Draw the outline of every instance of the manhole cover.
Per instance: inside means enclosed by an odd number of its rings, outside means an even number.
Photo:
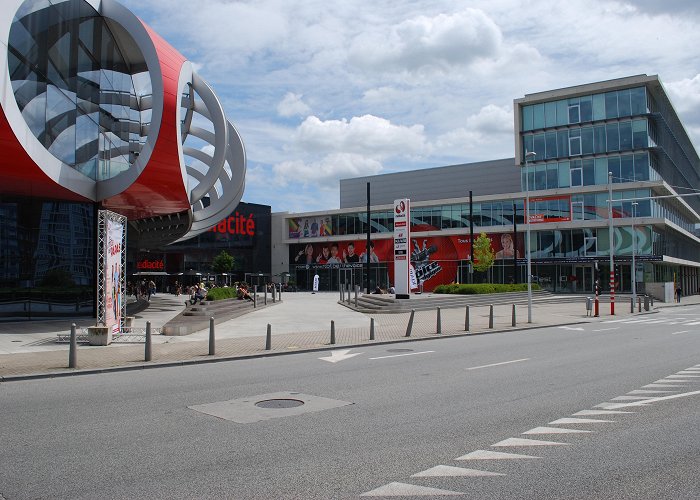
[[[265,400],[255,403],[256,407],[271,409],[276,409],[291,408],[298,407],[304,405],[304,401],[293,399],[271,399],[269,400]]]
[[[402,348],[396,348],[394,349],[388,349],[387,352],[412,352],[413,350],[414,349]]]

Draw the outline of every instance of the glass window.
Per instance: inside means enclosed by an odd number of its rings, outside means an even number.
[[[582,161],[583,173],[583,185],[595,185],[595,172],[594,163],[595,163],[593,159],[587,159]]]
[[[533,147],[536,154],[535,159],[545,158],[545,135],[542,133],[539,134],[535,134]]]
[[[620,150],[632,150],[632,123],[628,121],[628,122],[619,122],[620,146]]]
[[[599,125],[594,127],[593,128],[593,133],[594,153],[602,153],[606,152],[606,132],[605,125]]]
[[[619,151],[619,132],[617,123],[611,123],[606,125],[606,131],[607,151]]]
[[[632,123],[633,147],[635,149],[640,149],[648,147],[647,123],[645,119],[640,120],[634,120]]]
[[[553,101],[545,103],[545,127],[551,127],[556,126],[556,102]]]
[[[568,108],[569,118],[569,123],[572,124],[579,123],[580,121],[580,109],[578,104],[573,105],[569,103],[569,110]]]
[[[644,181],[649,180],[649,172],[648,153],[639,153],[634,155],[634,165],[635,179],[637,180]]]
[[[620,165],[621,163],[620,171],[620,175],[624,182],[630,182],[634,180],[634,160],[633,155],[624,155],[620,157]]]
[[[605,98],[604,94],[597,94],[592,96],[592,108],[593,120],[601,120],[606,118],[605,113]]]
[[[584,212],[583,201],[573,201],[572,197],[571,211],[572,209],[572,220],[584,220]]]
[[[558,177],[559,187],[570,187],[570,165],[568,161],[558,163]]]
[[[542,190],[547,188],[546,173],[546,165],[537,165],[535,172],[535,190]]]
[[[581,122],[587,122],[592,121],[592,97],[590,96],[580,97],[580,118]]]
[[[618,91],[618,117],[626,117],[631,115],[630,92],[629,88],[624,90]]]
[[[522,131],[528,131],[533,129],[533,106],[524,106],[522,109]]]
[[[568,104],[567,100],[560,100],[556,101],[557,111],[557,126],[562,126],[568,124]]]
[[[571,156],[577,155],[581,155],[581,140],[580,136],[581,132],[580,129],[573,129],[569,131],[569,151]]]
[[[612,172],[612,183],[618,183],[622,182],[620,174],[620,158],[616,156],[614,157],[608,157],[608,172]]]
[[[570,171],[570,180],[571,178],[570,184],[572,187],[577,186],[582,186],[583,184],[582,172],[582,168],[571,168]]]
[[[638,88],[630,89],[631,105],[631,115],[640,115],[646,113],[646,95],[644,86]]]
[[[609,92],[605,94],[605,104],[606,118],[610,119],[611,118],[618,118],[617,96],[617,92]]]
[[[548,159],[557,157],[557,133],[553,131],[551,132],[546,132],[545,137],[545,158]]]
[[[569,135],[568,130],[561,130],[557,132],[557,141],[558,157],[564,157],[569,156]]]
[[[537,104],[533,106],[533,129],[540,129],[544,128],[545,124],[544,117],[544,104]]]
[[[527,152],[534,151],[534,144],[533,146],[534,136],[532,135],[525,135],[527,136],[523,136],[523,148],[524,146],[523,157]]]
[[[607,184],[608,180],[608,163],[607,158],[595,158],[595,185],[602,185]]]
[[[547,189],[553,189],[558,187],[558,167],[556,163],[552,163],[547,165],[547,178],[546,185]]]
[[[581,130],[581,153],[585,155],[586,154],[593,154],[593,127],[583,127]]]

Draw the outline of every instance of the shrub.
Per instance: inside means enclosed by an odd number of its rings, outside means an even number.
[[[518,292],[527,291],[527,284],[454,284],[440,285],[435,288],[434,293],[441,294],[486,294],[495,293]],[[540,290],[540,286],[537,284],[531,284],[532,290]]]
[[[218,288],[213,288],[208,291],[207,294],[206,300],[210,300],[212,301],[228,299],[237,297],[236,291],[235,287],[222,288],[216,287]]]

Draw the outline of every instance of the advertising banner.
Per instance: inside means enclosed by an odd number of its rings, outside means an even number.
[[[288,221],[288,237],[293,239],[306,238],[329,236],[333,235],[333,230],[330,216],[320,216],[318,217],[309,217],[290,219]]]
[[[124,226],[120,223],[113,220],[107,219],[106,224],[106,236],[104,242],[105,246],[104,251],[104,269],[106,298],[105,301],[105,326],[112,329],[113,334],[117,334],[120,332],[123,296],[122,275],[122,253],[124,250],[122,246]]]
[[[409,251],[410,233],[410,211],[409,198],[399,199],[394,201],[394,247],[393,253],[394,259],[394,285],[397,298],[408,298],[410,293],[409,284],[409,277],[410,255]]]

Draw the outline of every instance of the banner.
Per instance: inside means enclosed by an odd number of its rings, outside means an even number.
[[[410,235],[410,211],[409,198],[399,199],[394,201],[394,247],[393,253],[394,259],[394,286],[397,298],[408,298],[410,293],[408,276],[410,261],[409,247]]]
[[[329,236],[333,235],[333,230],[330,216],[321,216],[319,217],[309,217],[290,219],[288,221],[288,237],[292,239],[307,238]]]
[[[123,296],[122,277],[122,253],[124,250],[122,247],[124,225],[111,219],[107,219],[106,224],[106,237],[104,241],[105,246],[104,251],[104,274],[106,282],[105,287],[106,294],[105,307],[105,326],[110,327],[114,335],[120,332]]]

